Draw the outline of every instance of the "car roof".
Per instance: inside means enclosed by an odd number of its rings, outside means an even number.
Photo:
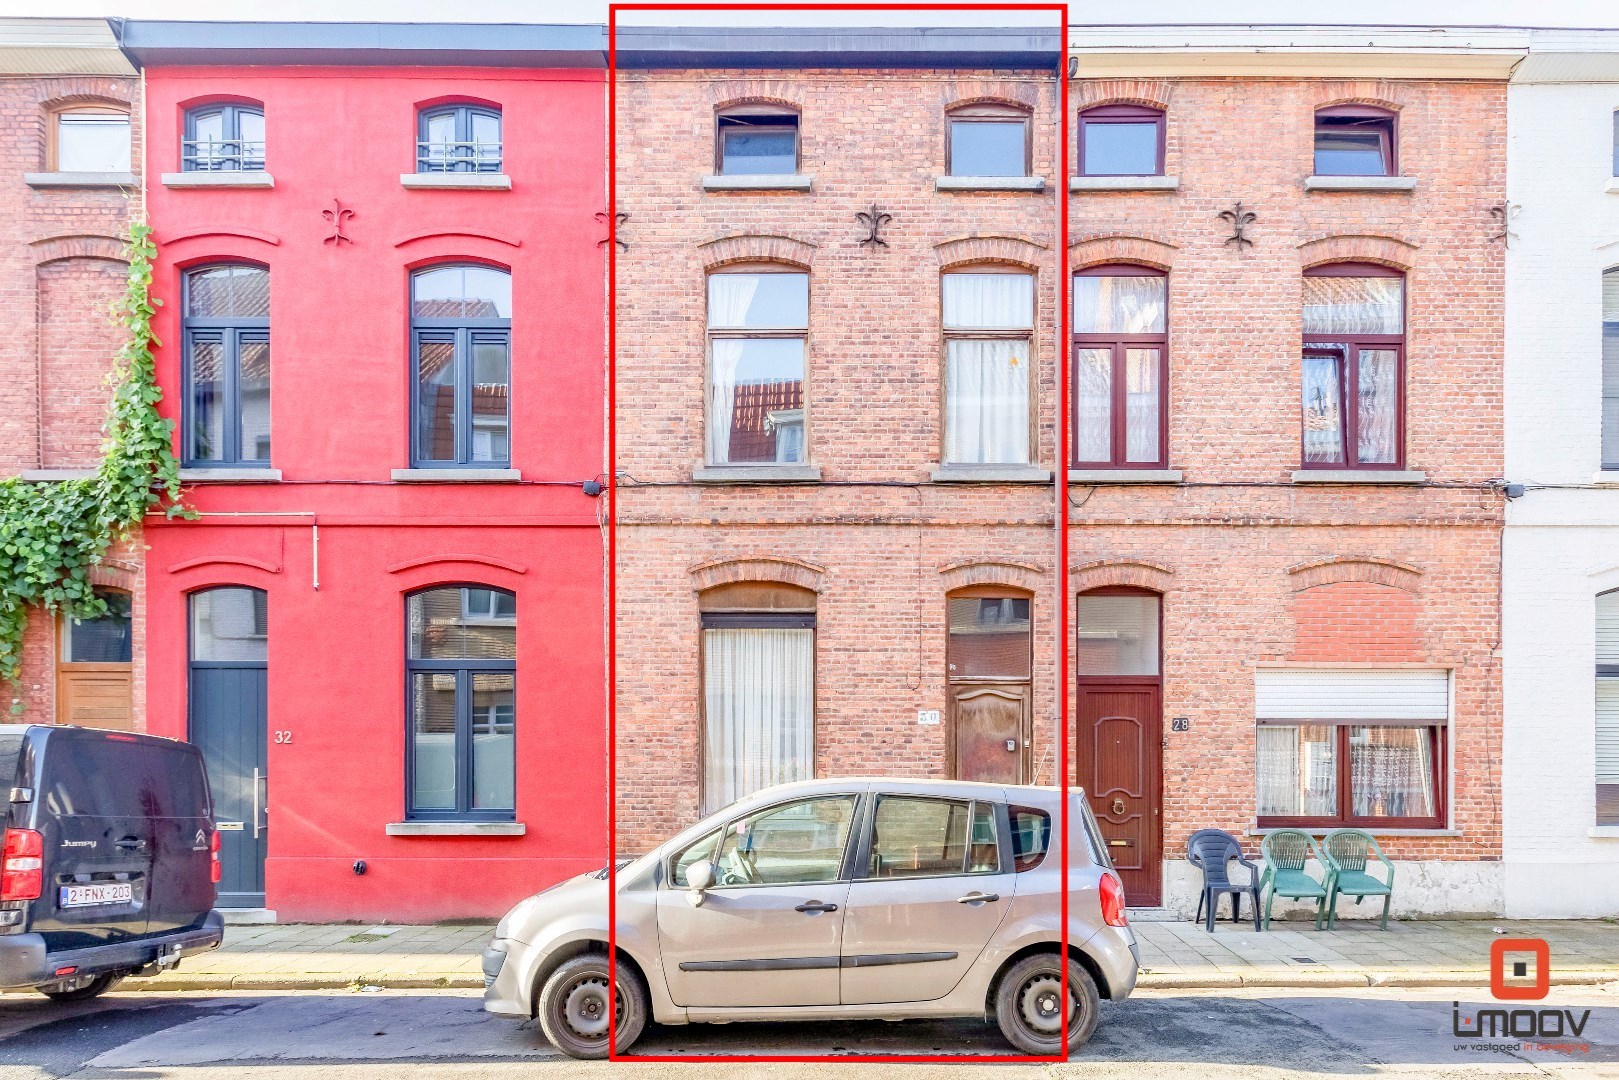
[[[808,795],[877,789],[894,792],[949,797],[992,799],[1008,801],[1024,800],[1036,805],[1056,805],[1060,798],[1059,789],[1053,786],[1009,785],[978,782],[921,778],[866,776],[820,778],[780,785],[759,790],[738,803],[758,804],[773,802],[796,795]],[[1070,794],[1082,794],[1082,788],[1069,787]]]

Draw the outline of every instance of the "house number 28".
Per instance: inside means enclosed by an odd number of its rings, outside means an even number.
[[[293,742],[293,733],[289,730],[282,729],[274,731],[273,735],[275,744],[289,744]]]

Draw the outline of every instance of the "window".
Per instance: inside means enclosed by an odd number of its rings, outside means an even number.
[[[948,113],[947,161],[949,175],[971,177],[1008,176],[1028,176],[1031,171],[1030,113],[1026,110],[1008,105],[988,103],[957,108]]]
[[[1078,595],[1075,609],[1076,634],[1076,673],[1081,676],[1104,676],[1155,677],[1160,675],[1160,595],[1145,592],[1097,591]]]
[[[1034,315],[1034,276],[1026,273],[974,271],[945,274],[942,278],[942,306],[946,364],[945,437],[945,464],[1026,464],[1030,463],[1032,334]]]
[[[872,878],[900,878],[992,873],[999,872],[999,853],[992,805],[962,800],[883,795],[877,801],[872,831],[871,852],[866,875]]]
[[[1596,598],[1596,695],[1595,740],[1596,826],[1619,826],[1619,590],[1602,594]]]
[[[128,111],[108,106],[76,106],[53,113],[52,135],[47,154],[47,168],[53,171],[73,173],[129,173],[131,169],[131,123]]]
[[[201,106],[188,110],[185,115],[185,132],[182,144],[182,171],[263,171],[265,167],[265,123],[262,106],[221,103]]]
[[[1165,117],[1163,111],[1143,106],[1117,104],[1099,106],[1079,113],[1080,133],[1078,151],[1078,172],[1085,176],[1154,176],[1164,174]]]
[[[190,637],[191,659],[196,662],[215,663],[264,663],[267,659],[268,628],[267,623],[267,595],[263,590],[242,586],[223,586],[195,593],[190,598],[191,633]]]
[[[1619,469],[1619,266],[1605,271],[1602,280],[1602,466],[1605,471]]]
[[[703,672],[703,813],[710,813],[767,786],[813,778],[815,742],[814,702],[816,601],[814,592],[783,584],[742,582],[707,590],[699,597]]]
[[[1441,827],[1445,816],[1443,780],[1449,701],[1449,672],[1411,669],[1287,669],[1260,670],[1255,678],[1258,731],[1258,814],[1260,827]]]
[[[1012,805],[1009,810],[1014,871],[1019,873],[1038,868],[1050,847],[1051,819],[1047,811]]]
[[[411,277],[414,410],[412,464],[417,467],[505,467],[510,461],[510,418],[509,407],[512,293],[510,274],[502,270],[478,265],[449,265],[419,271]]]
[[[91,618],[64,618],[61,627],[61,657],[65,663],[130,663],[132,659],[131,614],[131,595],[125,591],[96,587],[94,593],[107,605],[104,614]]]
[[[269,466],[271,456],[269,273],[265,268],[240,263],[200,268],[185,274],[182,331],[184,342],[184,463],[189,466]]]
[[[502,115],[498,107],[461,104],[423,109],[418,116],[417,173],[459,172],[498,173],[502,172]]]
[[[1395,113],[1372,106],[1348,105],[1317,110],[1315,115],[1314,174],[1324,176],[1397,176],[1395,132]]]
[[[1395,270],[1366,264],[1340,264],[1307,270],[1303,280],[1302,459],[1304,468],[1399,468],[1403,462],[1404,390],[1404,278]]]
[[[740,273],[718,272],[708,276],[708,333],[709,375],[706,460],[709,465],[801,464],[807,460],[804,381],[808,311],[808,274],[752,270]]]
[[[790,175],[799,172],[799,115],[779,106],[758,105],[731,107],[717,116],[716,151],[716,172],[721,175]]]
[[[429,589],[407,596],[407,668],[410,736],[407,752],[407,816],[417,819],[449,818],[512,820],[515,810],[515,698],[516,606],[513,594],[483,586],[468,585]],[[464,612],[481,610],[504,613],[468,618]],[[484,599],[496,593],[500,601]]]
[[[1613,158],[1612,173],[1614,177],[1619,178],[1619,110],[1616,110],[1613,115]]]
[[[1089,268],[1076,275],[1073,282],[1073,361],[1072,380],[1074,408],[1073,452],[1075,465],[1164,468],[1167,455],[1166,330],[1167,278],[1162,273],[1139,266],[1117,265]]]
[[[857,800],[853,795],[814,797],[772,807],[728,824],[723,832],[716,861],[716,885],[725,886],[809,884],[836,881],[843,877],[843,864]]]

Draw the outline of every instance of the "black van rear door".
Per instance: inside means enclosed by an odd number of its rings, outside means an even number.
[[[201,752],[193,745],[174,743],[155,746],[147,759],[155,775],[157,793],[152,821],[154,840],[147,911],[147,933],[157,934],[200,926],[215,903],[215,887],[211,878],[212,812]]]

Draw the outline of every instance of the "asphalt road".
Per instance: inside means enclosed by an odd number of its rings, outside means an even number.
[[[662,1055],[947,1054],[964,1056],[962,1065],[839,1064],[838,1077],[901,1076],[908,1080],[1119,1077],[1129,1080],[1306,1077],[1619,1077],[1619,991],[1616,987],[1559,989],[1535,1006],[1591,1012],[1582,1035],[1588,1054],[1506,1049],[1518,1040],[1462,1040],[1452,1035],[1452,994],[1425,990],[1146,991],[1127,1002],[1108,1007],[1095,1039],[1065,1065],[996,1065],[983,1058],[1009,1052],[995,1030],[979,1023],[774,1024],[654,1028],[635,1051]],[[28,994],[0,997],[0,1080],[95,1078],[99,1080],[218,1080],[250,1076],[257,1080],[385,1080],[490,1077],[697,1077],[715,1080],[803,1077],[826,1080],[827,1066],[784,1063],[713,1064],[646,1062],[583,1064],[556,1056],[535,1027],[486,1017],[474,992],[120,993],[86,1005],[62,1007]],[[1475,991],[1461,996],[1461,1016],[1492,1003]]]

